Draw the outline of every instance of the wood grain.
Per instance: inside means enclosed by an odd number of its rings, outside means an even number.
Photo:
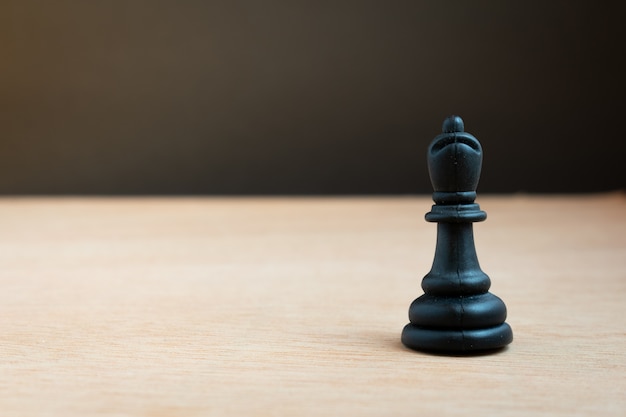
[[[422,219],[432,203],[428,197],[381,198],[0,198],[0,416],[197,416],[216,415],[281,416],[356,415],[360,416],[555,415],[626,415],[626,195],[617,193],[575,196],[480,196],[478,201],[490,218],[474,227],[480,266],[493,279],[492,291],[506,302],[515,339],[508,349],[494,355],[459,357],[429,355],[406,350],[399,340],[410,302],[422,293],[419,281],[429,271],[434,253],[436,227]]]

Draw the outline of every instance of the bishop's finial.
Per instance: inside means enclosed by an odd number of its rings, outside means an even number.
[[[464,123],[461,117],[453,115],[446,118],[443,123],[442,131],[443,133],[462,132],[464,131]]]

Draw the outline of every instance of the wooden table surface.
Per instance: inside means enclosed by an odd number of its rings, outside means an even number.
[[[498,354],[464,357],[437,356],[410,351],[399,343],[410,302],[421,294],[420,279],[429,271],[434,254],[436,227],[422,219],[432,204],[429,197],[366,198],[0,198],[0,416],[308,416],[335,415],[368,416],[553,415],[626,416],[626,194],[614,193],[576,196],[479,196],[477,201],[490,217],[473,228],[482,269],[492,278],[492,291],[506,302],[515,341]]]

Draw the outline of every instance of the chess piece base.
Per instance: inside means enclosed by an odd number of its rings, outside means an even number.
[[[506,323],[504,323],[491,327],[476,329],[466,329],[462,330],[452,329],[441,329],[420,327],[412,324],[406,325],[403,330],[401,340],[404,345],[414,350],[446,353],[467,353],[498,349],[503,347],[512,342],[513,336],[510,326]]]

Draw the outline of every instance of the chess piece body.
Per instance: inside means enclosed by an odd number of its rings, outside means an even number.
[[[425,217],[428,222],[437,222],[437,241],[434,260],[431,270],[422,280],[423,295],[413,301],[409,309],[409,321],[402,333],[402,341],[407,347],[418,350],[457,353],[493,350],[503,347],[510,343],[513,337],[511,328],[505,321],[507,313],[505,304],[502,300],[488,291],[491,284],[490,278],[481,270],[476,253],[473,234],[473,223],[486,220],[486,213],[474,202],[482,163],[482,148],[477,139],[464,131],[464,124],[459,116],[451,116],[444,121],[443,133],[434,139],[428,149],[428,168],[434,190],[433,197],[435,204]]]

